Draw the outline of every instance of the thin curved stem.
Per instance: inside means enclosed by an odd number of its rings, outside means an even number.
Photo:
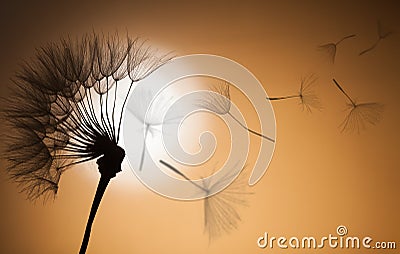
[[[88,96],[87,99],[89,106],[92,117],[92,118],[94,121],[94,126],[96,126],[96,127],[101,134],[105,135],[105,133],[103,129],[102,129],[100,124],[97,118],[96,114],[94,110],[94,107],[92,97],[91,90],[90,88],[88,89],[89,97]]]
[[[288,95],[290,96],[275,97],[267,97],[267,100],[273,101],[276,100],[282,100],[294,98],[298,98],[301,96],[297,95]]]
[[[105,119],[103,111],[103,97],[102,99],[103,95],[101,93],[99,97],[100,109],[100,119],[105,132],[110,139],[112,139],[112,136],[109,129],[108,130],[108,126]]]
[[[94,198],[89,216],[86,227],[83,240],[81,246],[79,253],[80,254],[85,254],[88,246],[91,230],[97,211],[104,193],[107,187],[107,186],[111,179],[111,177],[105,176],[101,176],[97,187],[96,193]]]
[[[336,46],[340,43],[346,39],[351,38],[357,36],[354,34],[350,35],[344,37],[334,44],[336,45]]]
[[[95,159],[97,157],[88,157],[90,158],[86,158],[78,161],[71,162],[73,163],[66,164],[58,168],[61,169],[66,168],[74,165],[82,163]]]
[[[117,96],[117,91],[118,83],[119,82],[115,81],[114,99],[113,103],[112,114],[112,120],[113,126],[112,126],[113,128],[114,138],[116,142],[116,134],[115,117],[115,111]]]
[[[360,52],[359,55],[360,56],[369,52],[370,51],[371,51],[377,47],[381,39],[382,38],[378,38],[377,40],[373,45],[366,49]]]
[[[129,86],[128,91],[125,97],[124,101],[122,105],[121,111],[119,119],[117,134],[116,144],[117,143],[119,142],[120,135],[120,131],[122,120],[122,118],[125,106],[126,103],[130,92],[134,82],[132,81]]]
[[[111,136],[110,136],[112,140],[115,140],[115,134],[113,130],[112,124],[111,124],[109,115],[108,111],[108,101],[110,85],[109,82],[108,77],[106,77],[106,84],[107,90],[106,95],[105,112],[108,125],[108,127],[110,131]]]
[[[140,163],[139,167],[139,171],[143,170],[142,169],[145,155],[146,142],[147,136],[149,129],[150,125],[148,124],[146,124],[145,133],[143,142],[143,146],[142,150]]]
[[[335,84],[339,89],[349,100],[352,104],[354,106],[356,106],[356,104],[352,99],[344,90],[338,83],[334,78],[333,81]]]
[[[251,133],[258,136],[268,140],[272,142],[275,142],[275,140],[269,137],[257,132],[253,130],[248,128],[248,127],[243,124],[235,117],[229,112],[227,113],[242,127]]]
[[[159,160],[159,162],[176,173],[181,176],[186,180],[188,181],[195,186],[200,189],[206,192],[208,192],[209,191],[205,188],[199,185],[189,178],[184,174],[174,167],[168,163],[162,160]]]

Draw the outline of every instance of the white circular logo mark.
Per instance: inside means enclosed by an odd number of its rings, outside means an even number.
[[[341,225],[337,227],[337,233],[339,236],[343,236],[347,234],[348,232],[347,228],[345,227],[347,226]]]
[[[171,198],[189,200],[197,199],[212,195],[224,189],[238,176],[246,161],[249,148],[249,135],[255,134],[246,125],[240,109],[227,98],[226,94],[213,93],[203,90],[196,90],[190,91],[173,101],[168,101],[160,106],[163,100],[163,92],[174,83],[184,78],[199,76],[211,77],[223,80],[239,89],[250,101],[257,114],[262,140],[258,153],[257,159],[247,184],[254,185],[259,181],[266,171],[271,160],[275,145],[275,118],[271,104],[267,99],[267,94],[260,83],[251,72],[241,65],[229,59],[220,56],[210,55],[188,55],[174,59],[162,66],[147,78],[139,82],[128,99],[123,124],[123,134],[126,154],[133,171],[142,183],[155,192]],[[186,117],[200,111],[207,111],[218,115],[225,122],[229,129],[231,137],[231,148],[229,156],[223,167],[209,177],[199,180],[178,179],[166,173],[159,162],[159,158],[153,158],[151,151],[146,141],[153,126],[160,126],[162,135],[162,145],[172,161],[177,162],[183,166],[196,165],[203,163],[212,156],[216,146],[212,133],[205,132],[198,138],[202,149],[196,154],[186,153],[179,141],[178,135],[180,126]],[[207,102],[202,104],[198,101]]]

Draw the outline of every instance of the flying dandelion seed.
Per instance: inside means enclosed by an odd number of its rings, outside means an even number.
[[[341,132],[353,132],[355,131],[359,133],[362,130],[366,128],[370,125],[375,125],[379,122],[381,118],[381,114],[382,114],[384,110],[384,106],[382,104],[373,102],[367,103],[358,103],[348,95],[335,79],[333,79],[334,84],[336,85],[341,92],[347,98],[349,102],[347,105],[349,111],[344,120],[340,125]]]
[[[373,44],[368,48],[364,50],[359,53],[360,56],[369,52],[376,48],[381,41],[382,40],[386,38],[394,32],[390,31],[385,31],[380,21],[378,19],[377,24],[377,31],[378,37],[374,44]]]
[[[5,99],[4,117],[10,130],[6,139],[7,148],[3,156],[8,162],[7,169],[12,179],[21,185],[22,191],[26,192],[29,199],[34,200],[40,197],[48,198],[56,195],[61,174],[71,166],[97,159],[98,169],[101,175],[91,209],[80,251],[85,254],[88,244],[92,225],[101,200],[109,182],[120,170],[126,152],[118,145],[123,110],[129,93],[134,83],[145,78],[170,59],[169,55],[157,56],[155,51],[138,38],[132,40],[128,35],[124,41],[117,35],[101,35],[91,34],[76,40],[62,39],[56,43],[51,43],[37,50],[34,59],[30,62],[25,62],[13,81],[15,85],[12,96]],[[116,104],[118,88],[127,76],[130,81],[128,90],[118,114]]]
[[[257,132],[249,128],[238,120],[230,111],[231,107],[230,93],[229,88],[229,83],[225,82],[221,82],[217,85],[212,86],[211,89],[203,99],[199,100],[198,106],[220,115],[229,115],[233,119],[243,128],[247,131],[253,134],[263,138],[272,142],[275,142],[275,140],[263,134]]]
[[[337,49],[338,45],[342,42],[347,39],[352,38],[356,36],[357,35],[353,34],[351,35],[345,36],[335,43],[330,43],[322,45],[321,45],[317,48],[322,51],[325,51],[331,63],[334,63],[335,61]]]
[[[309,75],[308,77],[304,78],[301,79],[299,92],[296,94],[286,96],[278,97],[271,97],[267,98],[267,100],[274,101],[284,100],[297,98],[298,100],[299,98],[299,105],[301,105],[303,111],[306,110],[311,113],[313,109],[314,110],[322,110],[322,105],[319,98],[315,93],[314,91],[315,85],[315,83],[317,79],[314,75]]]
[[[127,108],[129,112],[133,114],[143,125],[144,129],[144,134],[142,150],[141,152],[139,166],[139,171],[142,170],[145,159],[145,153],[146,143],[148,138],[148,134],[154,136],[156,132],[161,132],[160,127],[167,124],[172,124],[182,119],[182,116],[175,112],[172,112],[173,116],[168,116],[170,117],[164,119],[166,112],[170,106],[173,102],[173,96],[158,95],[154,101],[151,100],[154,98],[154,93],[145,87],[139,85],[133,92],[130,99],[134,102],[131,107]]]
[[[224,233],[228,233],[237,228],[241,218],[237,210],[238,206],[247,206],[248,204],[246,196],[253,194],[247,190],[248,186],[246,181],[247,176],[241,172],[238,177],[236,172],[226,174],[214,182],[203,180],[201,185],[200,185],[193,181],[177,169],[168,163],[162,160],[159,162],[194,185],[201,191],[204,192],[204,198],[202,199],[204,202],[204,230],[208,235],[210,241],[220,236]],[[231,181],[231,184],[223,190],[212,195],[209,195],[216,189],[220,189],[220,187],[230,183]]]

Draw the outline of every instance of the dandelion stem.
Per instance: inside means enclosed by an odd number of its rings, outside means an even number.
[[[91,90],[90,88],[88,89],[89,97],[87,98],[90,110],[93,120],[94,126],[96,126],[98,131],[102,134],[105,135],[105,134],[102,128],[101,127],[100,123],[98,121],[96,114],[94,110],[93,102],[92,97]]]
[[[298,98],[301,96],[297,95],[290,95],[290,96],[274,97],[267,97],[267,100],[273,101],[276,100],[282,100],[294,98]]]
[[[354,107],[356,106],[356,104],[351,98],[338,83],[334,78],[333,81],[335,84],[343,94],[347,97]]]
[[[379,43],[381,39],[382,38],[378,38],[376,42],[370,47],[360,52],[359,55],[360,56],[369,52],[370,51],[371,51],[376,48]]]
[[[242,127],[251,133],[258,136],[268,140],[274,143],[275,141],[275,140],[269,137],[257,132],[253,130],[248,128],[248,127],[243,124],[235,117],[229,112],[228,111],[228,115],[229,115]]]
[[[208,193],[208,190],[205,188],[199,185],[193,181],[177,169],[168,163],[162,160],[159,160],[159,162],[176,173],[181,176],[188,181],[198,188]]]
[[[146,142],[147,136],[149,129],[150,125],[148,124],[144,124],[146,125],[144,137],[143,143],[143,147],[142,150],[140,163],[139,168],[140,172],[142,170],[145,154]]]
[[[129,94],[134,82],[132,81],[129,86],[128,91],[125,97],[121,110],[119,121],[117,135],[117,140],[116,142],[118,143],[120,136],[120,129],[122,121],[122,118],[125,107],[126,101],[127,103],[127,99],[129,95]]]
[[[80,254],[85,254],[88,244],[90,236],[92,225],[94,221],[97,211],[106,188],[112,177],[102,175],[100,178],[97,188],[96,192],[91,208],[84,235],[84,236],[79,253]]]
[[[371,51],[377,47],[381,40],[385,39],[385,38],[391,34],[392,34],[392,31],[389,31],[385,33],[386,32],[382,31],[382,26],[380,21],[378,19],[377,25],[378,31],[378,37],[375,43],[370,47],[360,52],[359,55],[360,56],[370,51]]]
[[[103,108],[103,103],[102,94],[100,94],[100,105],[101,117],[101,121],[104,129],[107,134],[107,135],[111,140],[112,138],[112,136],[109,129],[104,116],[103,110],[104,106]]]
[[[83,113],[81,107],[80,109],[80,105],[74,100],[73,101],[76,107],[76,110],[74,110],[74,114],[78,117],[76,118],[81,119],[83,124],[80,125],[87,127],[85,126],[89,126],[91,125],[90,122],[89,123],[86,117],[86,114]],[[77,122],[81,122],[78,120],[77,120]]]
[[[87,125],[91,126],[93,122],[93,121],[90,114],[89,113],[85,103],[84,104],[84,100],[82,99],[80,102],[80,104],[84,112],[83,117],[84,115],[85,122],[90,123]],[[84,98],[84,97],[81,92],[79,88],[78,92],[81,98]],[[79,108],[78,101],[78,104],[74,99],[75,105],[76,103],[77,108]]]
[[[110,134],[110,137],[113,141],[114,139],[115,133],[113,131],[109,116],[108,111],[108,105],[109,89],[110,89],[109,84],[109,80],[107,76],[106,79],[106,83],[107,91],[106,96],[105,111],[108,124],[108,127],[110,131],[111,136]]]
[[[114,140],[116,140],[116,134],[115,117],[115,111],[117,95],[117,86],[118,88],[117,84],[118,84],[116,80],[115,83],[114,97],[112,113],[112,118],[113,126]]]
[[[96,157],[89,157],[81,160],[75,161],[74,161],[68,164],[66,164],[62,166],[59,167],[59,169],[61,169],[69,167],[73,165],[75,165],[89,161],[94,159]]]
[[[337,46],[339,44],[346,39],[347,39],[357,36],[354,34],[350,35],[344,37],[337,42],[336,43],[335,45]]]

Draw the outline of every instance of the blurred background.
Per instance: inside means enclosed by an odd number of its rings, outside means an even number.
[[[336,233],[337,226],[346,225],[349,236],[369,236],[376,241],[395,241],[400,249],[399,189],[400,173],[398,163],[398,153],[400,146],[399,126],[400,88],[398,77],[400,62],[400,32],[399,5],[397,1],[95,1],[2,1],[0,13],[2,35],[0,51],[1,58],[0,79],[1,94],[6,96],[14,72],[18,70],[18,64],[34,55],[36,48],[65,36],[75,37],[94,30],[107,33],[117,31],[149,39],[150,44],[163,50],[172,50],[178,55],[205,53],[219,55],[232,59],[248,68],[263,85],[269,97],[298,93],[301,78],[313,73],[318,77],[316,91],[324,106],[323,110],[310,113],[303,111],[297,100],[273,102],[277,127],[277,141],[274,155],[266,174],[259,183],[249,190],[255,193],[248,197],[248,207],[238,208],[242,219],[237,229],[210,242],[203,225],[203,203],[176,201],[159,196],[140,184],[125,161],[122,172],[111,183],[103,199],[93,227],[88,253],[267,253],[331,253],[333,249],[258,249],[256,240],[266,232],[273,236],[321,237]],[[57,198],[45,204],[28,202],[18,190],[17,185],[9,181],[5,170],[0,170],[0,253],[77,253],[80,245],[99,176],[94,162],[82,166],[74,167],[63,174]],[[380,123],[359,133],[341,133],[338,127],[346,115],[346,99],[331,82],[335,77],[351,96],[362,102],[380,102],[386,106]],[[357,35],[337,46],[335,63],[330,62],[325,51],[318,50],[319,45],[335,42],[352,33]],[[380,41],[375,49],[359,57],[360,52],[374,44],[377,39],[377,23],[378,19],[386,31],[394,31],[391,35]],[[334,252],[343,253],[364,253],[364,249],[338,249]],[[395,253],[396,250],[371,250],[370,253]],[[252,144],[257,148],[260,142],[257,137],[251,137]],[[249,166],[256,160],[256,153],[250,153]],[[245,116],[251,126],[252,113]]]

